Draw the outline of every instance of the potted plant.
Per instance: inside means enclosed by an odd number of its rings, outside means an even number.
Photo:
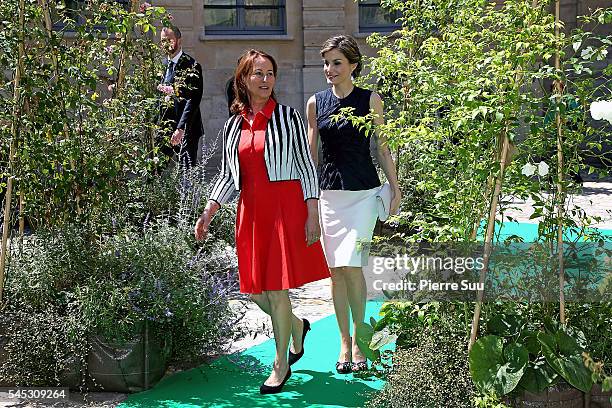
[[[498,309],[487,323],[487,335],[478,339],[469,353],[470,370],[474,383],[482,394],[494,394],[498,396],[509,396],[517,406],[568,407],[582,406],[584,393],[589,393],[593,385],[592,373],[583,363],[583,354],[587,349],[587,342],[583,332],[573,327],[557,324],[548,316],[542,320],[542,325],[527,320],[526,315],[515,308],[506,305],[503,310]]]
[[[108,391],[134,392],[149,388],[163,377],[170,359],[181,360],[210,353],[231,330],[228,325],[231,320],[225,294],[232,287],[225,274],[218,274],[205,255],[195,253],[190,232],[162,223],[147,227],[144,231],[128,230],[108,238],[102,246],[100,268],[89,280],[86,291],[82,291],[79,296],[85,312],[84,318],[91,322],[92,330],[89,338],[91,349],[88,358],[88,371],[95,385]],[[216,246],[212,249],[218,253],[220,249]]]

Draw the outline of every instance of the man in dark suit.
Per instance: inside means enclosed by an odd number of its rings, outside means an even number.
[[[166,140],[162,141],[162,152],[171,157],[176,153],[180,153],[179,162],[183,165],[187,159],[190,165],[196,165],[198,157],[198,147],[200,139],[204,133],[199,105],[202,97],[203,89],[203,79],[201,66],[194,58],[183,52],[180,30],[174,25],[161,29],[161,45],[168,57],[168,63],[163,81],[159,88],[167,93],[167,98],[172,99],[171,105],[165,105],[162,109],[161,115],[163,132],[163,136],[170,136],[170,143],[172,147],[168,146]]]

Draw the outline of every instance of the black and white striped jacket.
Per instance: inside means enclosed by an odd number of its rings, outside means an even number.
[[[288,106],[277,104],[271,118],[268,123],[265,135],[264,157],[268,175],[270,181],[300,180],[305,200],[311,198],[318,199],[320,193],[316,170],[310,152],[305,129],[301,116],[296,110]],[[209,198],[221,205],[225,203],[235,191],[239,191],[241,186],[238,149],[243,119],[241,115],[235,115],[226,121],[223,131],[223,154],[221,172],[210,193]]]

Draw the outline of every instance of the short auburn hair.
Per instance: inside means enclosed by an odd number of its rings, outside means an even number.
[[[248,89],[246,83],[246,79],[251,73],[254,62],[257,58],[266,58],[272,63],[274,75],[276,78],[278,67],[276,61],[272,56],[260,50],[250,49],[243,54],[238,61],[234,76],[234,82],[233,87],[235,96],[230,109],[233,114],[238,114],[251,105],[250,104]],[[276,96],[273,89],[271,96],[272,99],[277,100]]]

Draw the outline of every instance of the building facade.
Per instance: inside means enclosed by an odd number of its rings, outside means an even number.
[[[374,55],[375,51],[366,45],[366,37],[374,31],[389,32],[396,28],[395,20],[397,16],[381,8],[379,0],[158,0],[153,4],[166,7],[183,34],[183,48],[202,64],[204,77],[204,92],[201,105],[207,142],[214,141],[228,115],[227,86],[240,55],[250,48],[260,49],[274,56],[280,68],[275,89],[280,102],[295,107],[303,114],[306,102],[311,95],[327,86],[323,74],[323,67],[319,50],[323,42],[332,35],[345,34],[351,35],[357,39],[364,55]],[[612,0],[561,0],[561,17],[568,31],[577,25],[577,17],[597,8],[612,6]],[[612,26],[597,27],[599,33],[610,33]],[[610,60],[602,62],[602,67],[608,64]]]
[[[347,34],[354,36],[360,44],[364,53],[370,55],[375,51],[366,46],[365,39],[372,31],[390,31],[395,27],[393,14],[381,10],[379,1],[363,1],[359,4],[352,0],[161,0],[154,5],[164,6],[174,18],[174,23],[181,29],[183,36],[183,48],[202,64],[204,79],[204,92],[201,106],[207,140],[214,139],[228,116],[226,89],[240,55],[250,48],[260,49],[275,57],[280,68],[275,89],[280,102],[294,107],[303,113],[306,101],[314,93],[326,87],[319,50],[323,42],[332,35]]]

